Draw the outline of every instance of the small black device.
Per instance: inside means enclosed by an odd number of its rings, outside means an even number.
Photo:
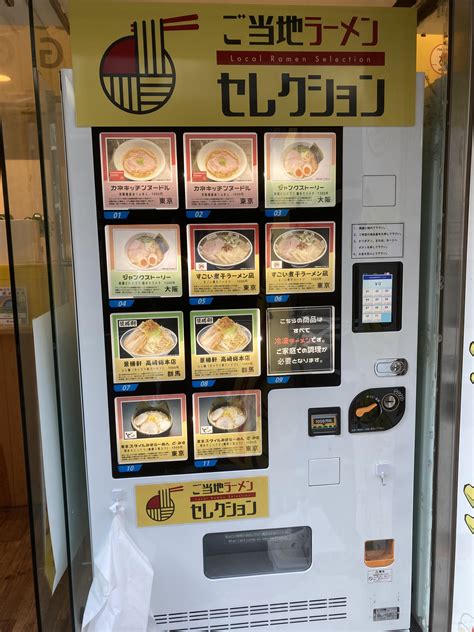
[[[338,407],[324,407],[322,408],[312,408],[308,409],[308,433],[310,437],[325,435],[340,435],[341,431],[341,426],[340,422],[341,418],[341,409]]]
[[[401,262],[372,262],[368,263],[358,263],[353,265],[353,315],[352,330],[356,333],[367,332],[400,331],[402,324],[402,304],[403,266]]]

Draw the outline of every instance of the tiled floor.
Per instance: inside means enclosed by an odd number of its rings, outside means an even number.
[[[15,508],[11,509],[0,509],[0,632],[33,632],[37,630],[32,568],[30,539],[27,508]]]

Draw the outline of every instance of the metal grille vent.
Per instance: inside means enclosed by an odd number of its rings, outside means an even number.
[[[155,622],[161,632],[230,632],[236,630],[247,630],[259,628],[271,628],[272,626],[305,624],[347,619],[347,597],[284,602],[202,610],[177,612],[154,615]]]

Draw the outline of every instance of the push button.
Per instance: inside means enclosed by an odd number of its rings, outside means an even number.
[[[308,481],[310,486],[336,485],[340,484],[340,458],[323,458],[319,459],[313,459],[309,461]]]
[[[396,202],[396,175],[367,175],[363,177],[363,207],[395,206]]]

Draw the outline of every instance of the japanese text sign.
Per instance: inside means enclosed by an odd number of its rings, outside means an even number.
[[[138,527],[196,523],[268,517],[268,477],[242,477],[238,478],[213,480],[202,480],[162,485],[143,485],[135,487],[136,497],[137,523]]]
[[[213,125],[228,126],[255,124],[262,126],[289,125],[407,126],[415,123],[415,75],[416,9],[385,8],[245,5],[206,5],[74,0],[72,10],[72,35],[74,78],[78,124],[83,126],[120,125]],[[92,20],[102,28],[90,28]]]

